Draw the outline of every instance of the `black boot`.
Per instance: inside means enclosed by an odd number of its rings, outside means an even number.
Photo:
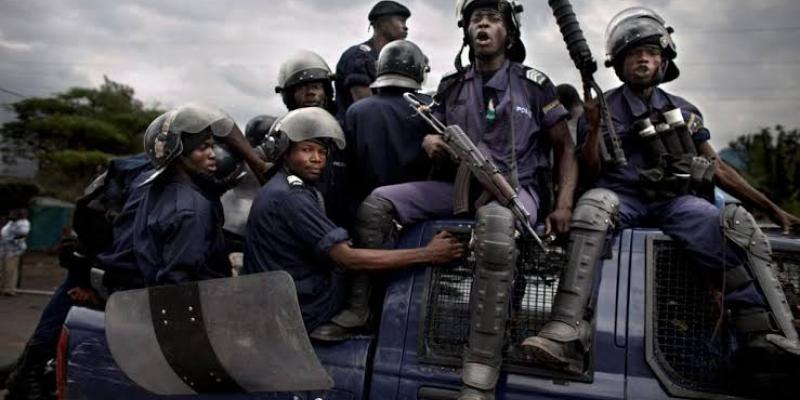
[[[52,356],[30,347],[26,347],[15,369],[9,376],[6,382],[6,386],[8,393],[5,400],[48,400],[52,398],[49,392],[52,385],[46,381],[45,371],[47,362]]]
[[[584,312],[592,293],[594,270],[601,260],[607,237],[614,223],[618,206],[618,199],[614,193],[603,189],[592,189],[581,197],[575,210],[571,224],[570,239],[567,251],[568,256],[567,263],[561,277],[549,320],[536,336],[529,337],[522,342],[522,346],[533,361],[549,368],[578,374],[583,371],[585,355],[590,350],[592,334],[591,323],[584,319]]]
[[[371,285],[370,276],[366,274],[358,274],[354,276],[349,296],[344,309],[332,318],[330,322],[320,325],[308,335],[313,339],[334,342],[347,340],[355,337],[364,335],[368,333],[368,324],[371,315],[370,304]]]

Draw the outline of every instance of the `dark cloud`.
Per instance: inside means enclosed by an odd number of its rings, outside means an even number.
[[[149,0],[110,2],[99,0],[73,0],[57,1],[31,0],[23,2],[0,2],[0,87],[31,96],[42,96],[74,86],[98,85],[105,75],[132,86],[146,103],[170,106],[193,100],[211,101],[230,111],[241,124],[258,113],[282,114],[284,106],[273,90],[279,62],[298,49],[316,50],[334,67],[342,50],[369,37],[366,15],[376,1],[320,0],[159,1]],[[613,15],[627,6],[644,5],[656,9],[675,27],[682,78],[664,87],[696,103],[704,113],[716,146],[722,146],[738,135],[777,123],[793,127],[800,126],[797,110],[800,103],[800,57],[797,44],[800,40],[800,4],[795,0],[752,1],[746,0],[666,0],[620,1],[584,0],[573,3],[596,60],[602,64],[604,56],[603,30]],[[401,1],[412,10],[409,39],[416,41],[431,60],[432,70],[426,88],[434,89],[440,76],[451,68],[461,40],[461,32],[456,26],[455,1],[413,1]],[[526,2],[522,20],[524,39],[528,49],[527,63],[546,72],[554,82],[580,83],[546,2]],[[596,77],[605,89],[619,84],[612,71],[602,68]],[[0,103],[14,101],[14,95],[0,95]]]

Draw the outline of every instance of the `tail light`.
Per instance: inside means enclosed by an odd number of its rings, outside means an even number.
[[[60,400],[66,400],[67,398],[66,394],[67,386],[67,353],[69,338],[69,328],[63,327],[61,331],[57,347],[56,358],[56,377],[57,399]]]

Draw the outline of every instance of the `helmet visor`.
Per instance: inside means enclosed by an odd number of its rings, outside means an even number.
[[[617,53],[632,43],[638,42],[643,39],[655,36],[663,36],[669,39],[669,34],[665,27],[665,21],[654,11],[644,7],[632,7],[622,11],[613,17],[606,29],[604,35],[606,39],[606,55],[610,58],[616,56]]]
[[[225,112],[218,108],[200,103],[190,103],[177,108],[177,114],[172,124],[171,130],[188,133],[198,133],[210,128],[213,135],[219,137],[225,137],[232,131],[235,124],[234,120]]]

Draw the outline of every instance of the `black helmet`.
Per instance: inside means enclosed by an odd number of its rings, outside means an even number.
[[[324,141],[331,140],[340,150],[345,148],[345,139],[344,134],[337,120],[327,111],[318,107],[307,107],[293,110],[277,120],[271,127],[263,146],[264,152],[269,161],[275,162],[287,151],[291,142],[299,142],[312,139],[319,139]]]
[[[245,135],[251,147],[256,147],[262,144],[268,133],[271,126],[277,119],[277,117],[266,115],[259,115],[249,120],[246,126]]]
[[[224,137],[231,133],[234,129],[238,129],[234,121],[227,113],[215,107],[199,103],[189,103],[164,113],[151,122],[144,135],[144,148],[154,168],[153,174],[142,184],[147,184],[163,173],[171,163],[186,151],[193,149],[195,143],[200,143],[200,139],[211,133],[214,137]]]
[[[417,45],[410,41],[406,40],[395,40],[385,45],[381,51],[377,63],[377,78],[370,86],[371,88],[398,87],[416,90],[421,89],[422,84],[425,79],[425,75],[429,70],[428,59],[422,52]]]
[[[624,81],[623,70],[624,55],[627,50],[640,45],[653,45],[661,49],[662,55],[666,64],[666,68],[662,67],[656,79],[659,84],[675,80],[679,75],[679,70],[673,61],[677,55],[676,47],[671,37],[672,27],[667,27],[663,18],[652,10],[644,7],[633,7],[624,10],[617,14],[610,22],[605,32],[606,44],[606,67],[614,67],[615,72],[620,79]]]
[[[486,7],[495,9],[503,14],[508,33],[508,38],[511,42],[509,47],[506,52],[508,58],[512,61],[519,62],[523,62],[526,56],[526,50],[524,45],[521,40],[521,26],[518,14],[522,13],[523,9],[522,5],[513,0],[457,0],[456,11],[458,18],[458,26],[462,28],[463,32],[463,45],[456,59],[456,69],[462,70],[460,58],[464,45],[469,45],[469,34],[468,32],[469,20],[473,11],[478,8],[482,8]],[[473,61],[474,55],[470,47],[469,59]]]
[[[304,50],[296,53],[281,64],[278,77],[278,84],[275,88],[276,93],[280,93],[284,103],[290,111],[297,108],[294,102],[294,88],[300,84],[310,82],[323,82],[327,99],[327,104],[333,104],[333,89],[332,82],[335,78],[328,65],[321,56],[313,52]]]
[[[372,24],[379,18],[385,16],[391,16],[395,15],[407,18],[409,18],[411,14],[410,10],[402,4],[393,1],[383,0],[375,4],[368,15],[368,19]]]
[[[216,187],[224,191],[234,187],[246,174],[243,161],[241,157],[230,149],[226,143],[216,140],[213,149],[215,154],[216,166],[216,170],[211,174],[210,178]]]

